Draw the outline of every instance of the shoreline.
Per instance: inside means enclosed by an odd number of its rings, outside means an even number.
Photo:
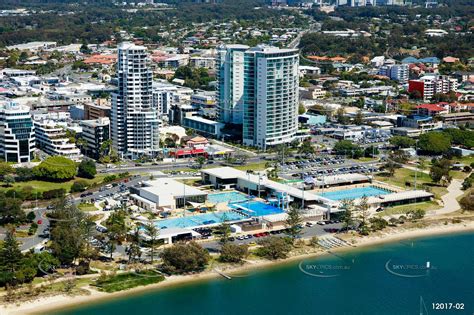
[[[104,302],[119,297],[141,294],[171,287],[190,284],[195,282],[219,278],[222,276],[212,270],[208,270],[202,273],[193,275],[180,275],[168,277],[162,282],[155,284],[133,288],[128,290],[112,293],[106,293],[98,291],[94,289],[86,288],[91,294],[74,296],[58,295],[42,298],[16,305],[10,305],[0,304],[0,314],[44,314],[48,312],[79,307],[86,304]],[[351,246],[332,249],[331,252],[338,252],[351,251],[372,246],[377,246],[392,243],[404,239],[416,238],[430,236],[468,232],[474,231],[474,220],[460,223],[444,225],[435,225],[420,229],[405,229],[400,231],[394,230],[385,235],[376,235],[365,237],[356,237],[356,243]],[[259,260],[239,266],[231,266],[223,271],[231,275],[235,273],[265,269],[295,262],[296,261],[327,255],[329,254],[325,251],[312,253],[293,256],[286,259],[277,261]]]

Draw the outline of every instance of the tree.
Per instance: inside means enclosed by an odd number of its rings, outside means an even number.
[[[340,140],[335,144],[334,149],[335,150],[337,155],[348,155],[353,157],[354,158],[358,158],[362,156],[363,152],[358,146],[354,144],[349,140]]]
[[[198,156],[196,159],[197,164],[198,162],[199,168],[203,168],[202,167],[204,164],[206,160],[207,159],[203,156]]]
[[[224,222],[217,228],[217,233],[222,236],[221,237],[220,240],[221,244],[226,244],[229,240],[229,239],[231,233],[231,229],[229,224]],[[223,218],[223,221],[226,221],[226,218]]]
[[[70,264],[76,259],[82,257],[83,251],[87,242],[87,225],[89,225],[90,219],[72,203],[64,199],[60,199],[54,203],[54,212],[50,215],[51,219],[51,246],[52,252],[59,260],[63,264]]]
[[[15,182],[15,178],[11,175],[6,175],[5,177],[4,175],[3,182],[5,183],[6,187],[11,187]]]
[[[343,223],[343,229],[347,229],[353,226],[354,222],[352,212],[354,208],[354,201],[351,199],[343,199],[341,202],[341,209],[345,210],[342,215],[341,220]]]
[[[136,227],[133,234],[131,238],[130,246],[129,246],[127,251],[129,263],[141,257],[140,240],[140,228]]]
[[[407,214],[410,219],[414,221],[421,219],[425,216],[426,212],[425,210],[420,209],[417,209],[409,211],[408,210]]]
[[[88,184],[86,181],[82,180],[77,180],[79,181],[75,181],[71,187],[70,192],[73,193],[78,192],[82,192],[86,190],[88,185]]]
[[[444,186],[447,186],[448,183],[451,182],[452,177],[450,175],[451,161],[447,159],[443,158],[442,159],[436,160],[432,163],[432,165],[430,169],[430,176],[433,182],[438,183],[443,183]]]
[[[165,248],[161,254],[161,256],[163,263],[162,267],[166,272],[173,273],[184,273],[202,271],[209,261],[210,257],[208,251],[194,241],[184,244],[181,243]]]
[[[121,209],[120,210],[113,212],[106,221],[105,225],[107,229],[107,234],[109,238],[114,240],[117,244],[121,244],[125,239],[127,235],[128,231],[128,227],[126,223],[126,212]]]
[[[259,248],[257,254],[262,257],[273,260],[286,258],[292,247],[291,242],[280,237],[272,236],[259,241],[259,243],[262,247]]]
[[[65,157],[61,156],[51,156],[41,162],[38,166],[34,167],[35,176],[49,180],[58,181],[68,180],[73,178],[76,174],[77,167],[75,162]]]
[[[298,114],[301,115],[305,113],[306,111],[306,109],[304,105],[300,103],[298,109]]]
[[[419,139],[418,144],[419,149],[425,153],[431,155],[439,155],[448,152],[451,147],[451,138],[447,136],[440,132],[427,132],[429,133],[422,134]]]
[[[288,210],[287,214],[287,218],[285,222],[285,225],[287,229],[287,234],[291,237],[293,241],[302,234],[302,227],[303,219],[298,209],[294,207],[292,207]]]
[[[298,153],[308,155],[313,154],[315,153],[315,149],[311,142],[312,141],[308,139],[308,140],[303,141],[299,147],[298,148]]]
[[[12,198],[8,196],[4,193],[0,192],[0,224],[11,223],[18,223],[22,222],[26,220],[26,216],[24,212],[21,207],[22,201],[17,198]]]
[[[354,123],[354,124],[358,125],[362,125],[363,123],[363,115],[361,110],[358,110],[356,114],[353,121]]]
[[[96,167],[96,163],[92,160],[88,159],[84,159],[79,165],[77,174],[79,177],[91,179],[94,178],[97,173]]]
[[[474,211],[474,190],[472,189],[464,196],[463,196],[459,202],[462,210],[465,211]]]
[[[414,139],[404,136],[394,136],[389,139],[390,144],[391,144],[397,148],[399,149],[401,148],[405,148],[414,147],[414,146],[416,142]]]
[[[344,125],[349,123],[349,116],[348,118],[345,114],[345,109],[342,107],[341,107],[337,109],[336,114],[336,119],[339,124],[344,124]]]
[[[386,227],[388,226],[388,222],[382,218],[374,217],[369,219],[370,224],[372,232],[373,231],[377,231],[382,230]]]
[[[228,243],[227,243],[222,246],[220,255],[219,259],[223,262],[235,263],[239,263],[245,258],[248,256],[248,246],[246,245],[240,245]]]
[[[155,253],[155,251],[158,245],[158,239],[159,231],[155,224],[152,222],[148,222],[145,226],[145,232],[147,236],[147,241],[149,245],[150,249],[150,255],[151,263],[153,264]]]
[[[368,222],[367,221],[369,214],[369,210],[368,197],[364,195],[360,200],[359,204],[356,207],[356,208],[359,213],[359,217],[362,221],[363,226],[364,225]]]
[[[15,237],[13,228],[7,229],[5,238],[0,250],[0,271],[1,277],[0,282],[4,284],[15,284],[15,280],[17,273],[20,268],[20,264],[23,256],[20,249]]]
[[[6,175],[8,174],[12,174],[14,171],[13,167],[9,164],[5,162],[0,162],[0,178],[2,178]]]

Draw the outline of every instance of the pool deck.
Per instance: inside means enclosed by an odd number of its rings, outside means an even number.
[[[374,180],[372,183],[357,184],[331,187],[323,189],[319,189],[307,190],[309,191],[317,194],[323,192],[331,192],[344,190],[348,190],[356,188],[361,188],[371,186],[378,188],[384,189],[385,190],[389,190],[393,192],[400,192],[405,191],[405,190],[397,186],[390,185],[386,183]]]

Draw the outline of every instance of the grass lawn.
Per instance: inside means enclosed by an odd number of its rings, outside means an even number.
[[[233,166],[235,168],[244,171],[250,170],[255,171],[261,171],[266,169],[266,167],[267,161],[261,161],[263,162],[251,163],[245,165]]]
[[[82,203],[78,205],[78,208],[83,211],[93,211],[100,210],[96,208],[94,204],[86,203]]]
[[[76,178],[72,180],[65,182],[53,182],[37,180],[33,180],[25,182],[17,182],[12,185],[12,187],[7,187],[1,186],[0,190],[9,190],[11,189],[20,190],[25,187],[30,186],[33,190],[33,195],[36,191],[38,192],[42,192],[50,190],[64,188],[68,193],[75,180],[76,181],[79,180],[87,182],[89,185],[98,184],[102,182],[104,177],[108,175],[104,174],[97,174],[94,179],[90,179]]]
[[[143,286],[160,282],[164,280],[163,276],[153,271],[143,271],[139,273],[128,273],[118,274],[114,276],[107,277],[107,280],[97,280],[95,284],[99,290],[109,293],[125,290],[139,286]]]
[[[450,174],[454,179],[463,179],[467,177],[468,173],[467,173],[460,171],[451,171]]]
[[[398,186],[404,188],[413,188],[415,181],[415,172],[416,171],[404,168],[400,168],[395,171],[394,177],[390,177],[385,174],[379,174],[375,176],[376,180],[384,182],[391,185]],[[417,184],[417,189],[423,189],[423,186],[427,186],[432,193],[438,198],[447,193],[447,188],[434,184],[428,174],[421,172],[417,172],[416,180]],[[407,182],[412,186],[405,186]]]
[[[389,207],[387,208],[383,211],[376,214],[381,217],[388,215],[403,214],[408,212],[409,211],[419,209],[427,211],[427,212],[433,210],[439,209],[440,207],[436,202],[432,201],[428,201],[426,202],[416,203],[412,204]]]

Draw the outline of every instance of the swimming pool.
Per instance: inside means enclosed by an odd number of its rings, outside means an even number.
[[[248,218],[244,215],[240,214],[233,211],[224,211],[222,212],[216,212],[183,217],[170,219],[161,220],[155,222],[156,227],[161,229],[172,228],[187,228],[220,223],[230,221],[237,221]]]
[[[244,202],[230,205],[230,207],[238,210],[243,212],[244,213],[254,217],[257,216],[263,216],[267,215],[283,213],[284,211],[281,209],[261,202],[255,201],[252,201],[248,202]]]
[[[366,196],[368,197],[373,196],[383,195],[392,193],[391,191],[385,190],[377,187],[371,186],[362,187],[344,190],[335,191],[320,193],[317,195],[333,200],[340,200],[347,199],[351,200],[359,198]]]
[[[223,203],[221,202],[235,203],[242,202],[247,200],[247,196],[246,195],[239,192],[233,191],[229,192],[226,192],[211,194],[208,195],[208,201],[214,203]]]

